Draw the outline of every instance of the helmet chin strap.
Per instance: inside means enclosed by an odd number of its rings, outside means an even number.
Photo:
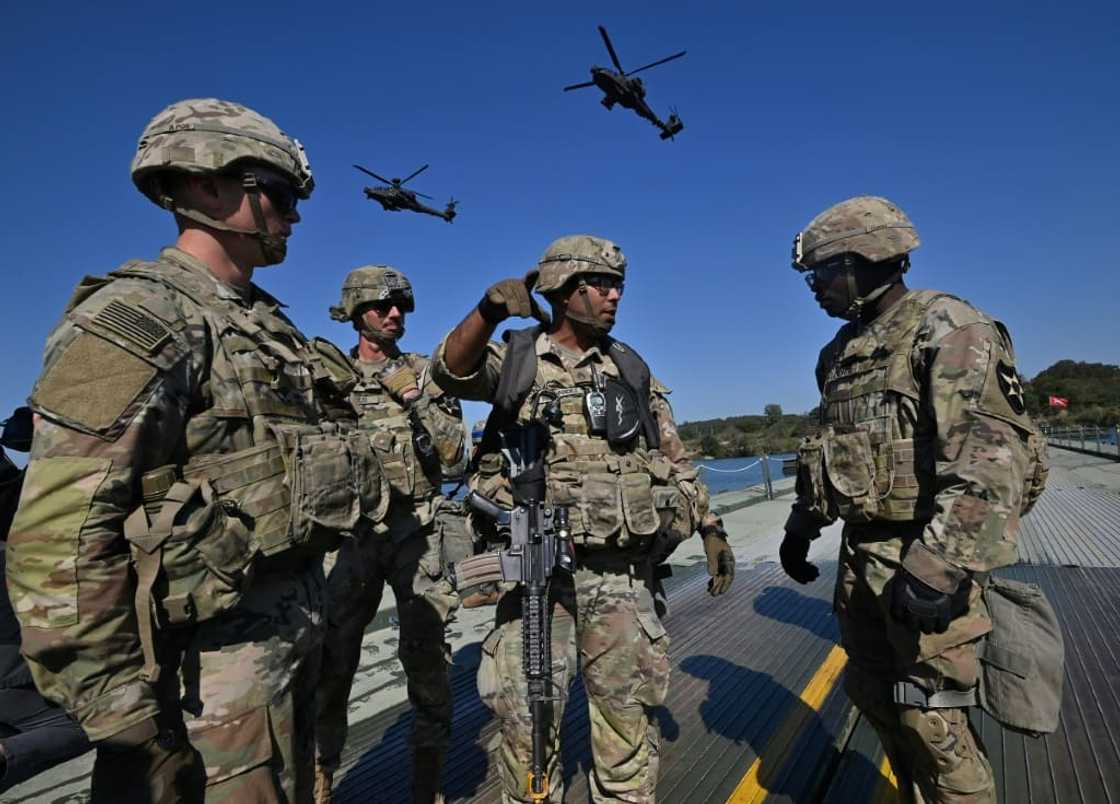
[[[851,322],[860,319],[865,308],[874,303],[901,281],[903,275],[909,267],[908,260],[904,260],[900,267],[889,275],[883,282],[870,292],[862,297],[858,295],[858,290],[855,278],[855,266],[850,264],[845,267],[848,296],[852,301],[841,317]]]
[[[589,289],[584,279],[579,278],[576,293],[582,297],[584,312],[577,312],[570,310],[565,311],[566,317],[579,324],[591,329],[596,333],[602,334],[609,333],[613,325],[605,322],[595,315],[588,295]]]
[[[167,195],[160,195],[160,205],[166,209],[210,228],[251,237],[257,240],[264,260],[263,266],[269,266],[281,263],[286,258],[287,246],[286,238],[269,232],[259,197],[261,191],[254,175],[246,172],[242,178],[242,186],[247,194],[256,225],[256,229],[248,229],[232,226],[209,216],[195,209],[186,207],[176,203],[174,199]]]

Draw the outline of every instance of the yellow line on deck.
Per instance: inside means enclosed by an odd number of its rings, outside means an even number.
[[[876,804],[892,804],[898,801],[898,783],[888,757],[884,756],[880,766],[880,777],[873,794],[872,801]]]
[[[820,709],[847,662],[847,655],[841,647],[836,644],[832,649],[820,667],[800,694],[800,699],[807,707],[794,707],[770,740],[727,800],[728,804],[757,804],[765,799],[770,793],[758,778],[764,758],[768,769],[767,777],[773,777],[789,758],[796,739]]]

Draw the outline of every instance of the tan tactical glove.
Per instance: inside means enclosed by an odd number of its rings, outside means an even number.
[[[397,367],[393,368],[381,377],[381,382],[397,400],[407,405],[421,395],[418,386],[418,380],[412,368],[407,363],[402,361]]]
[[[733,552],[727,541],[725,532],[717,528],[713,527],[702,535],[703,544],[707,560],[707,568],[710,578],[708,585],[708,591],[713,596],[722,595],[730,589],[733,581],[735,570],[735,560]]]
[[[506,278],[489,287],[478,305],[479,312],[488,323],[494,326],[509,317],[536,318],[543,321],[544,317],[531,292],[532,285],[535,280],[535,272],[521,278]]]

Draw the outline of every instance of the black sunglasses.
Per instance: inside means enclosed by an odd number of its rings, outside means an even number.
[[[414,299],[410,296],[396,295],[386,299],[368,302],[364,306],[367,308],[372,308],[381,316],[387,315],[393,307],[397,307],[402,313],[409,313],[414,311]]]
[[[253,174],[257,185],[269,199],[278,214],[284,216],[296,211],[299,199],[290,183],[286,181],[266,175]]]

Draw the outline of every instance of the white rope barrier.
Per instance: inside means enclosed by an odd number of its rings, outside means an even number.
[[[758,465],[762,462],[760,458],[754,462],[744,467],[733,469],[720,469],[702,464],[696,464],[697,467],[719,473],[737,473],[745,471]]]

